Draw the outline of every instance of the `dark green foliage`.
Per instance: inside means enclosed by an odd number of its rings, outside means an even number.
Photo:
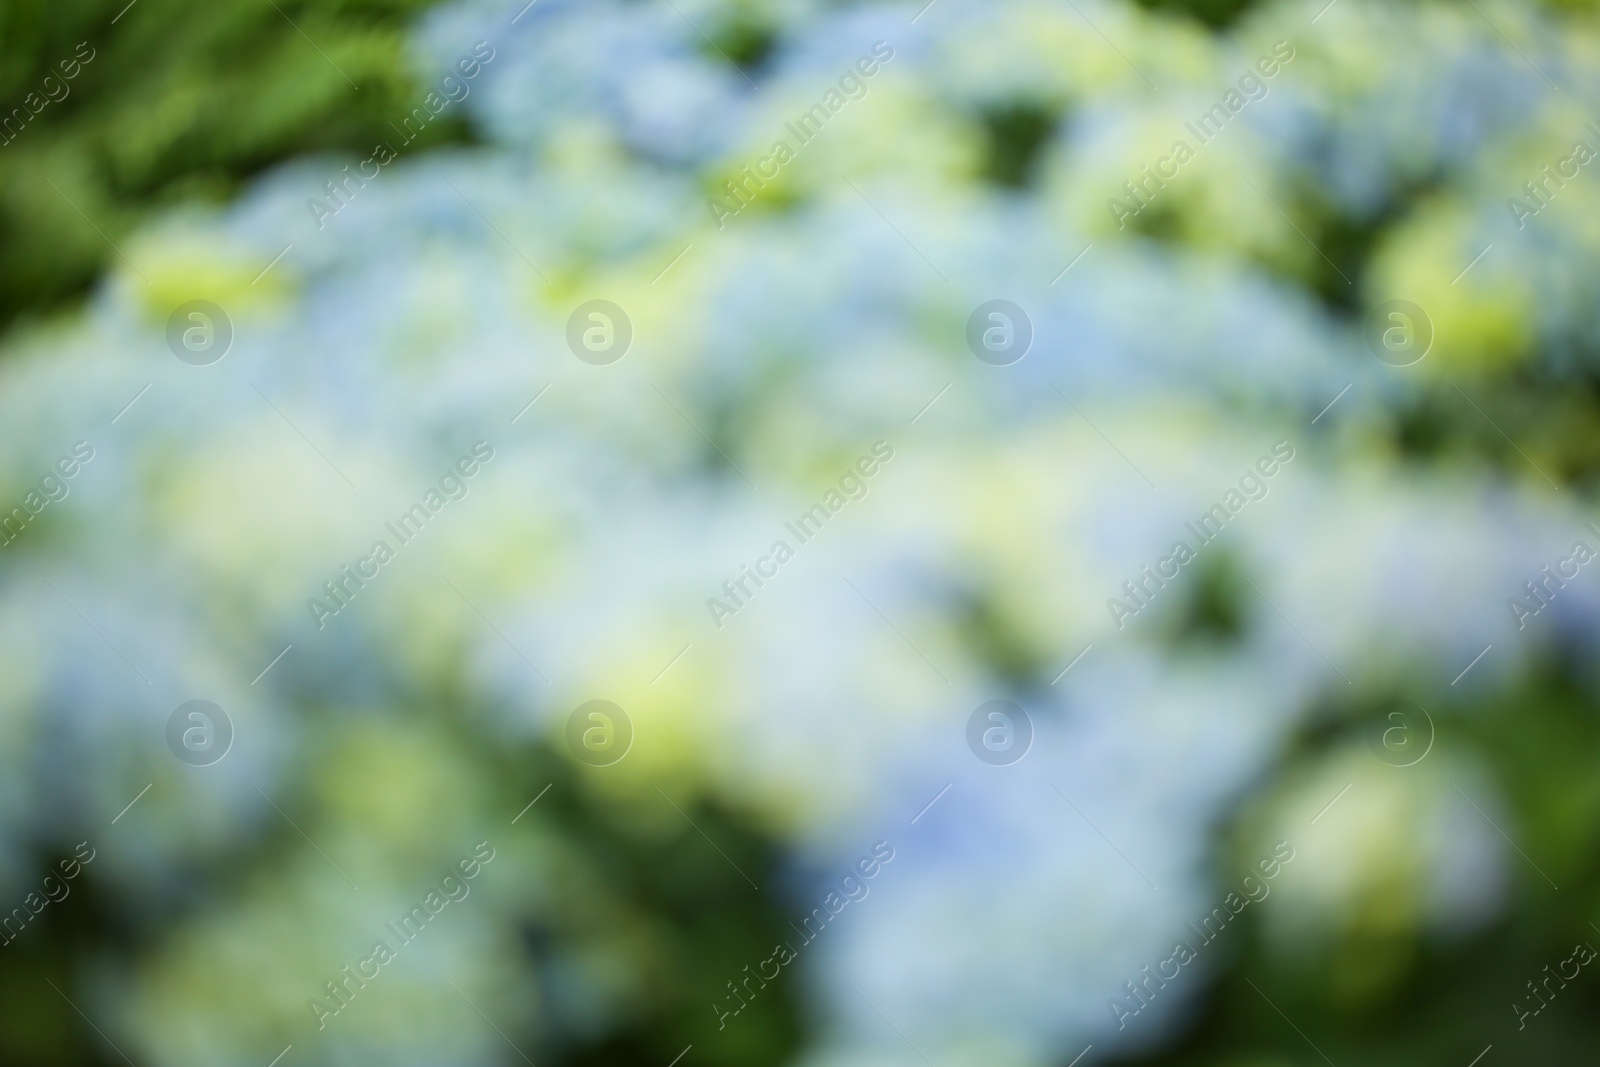
[[[1020,102],[988,110],[983,116],[983,127],[987,135],[987,151],[984,162],[984,178],[998,185],[1018,190],[1032,186],[1040,158],[1058,124],[1058,116],[1050,110],[1037,104]]]
[[[185,0],[139,0],[124,11],[125,0],[15,0],[0,6],[0,116],[21,108],[29,120],[0,147],[0,330],[24,314],[39,315],[81,294],[118,254],[113,248],[152,208],[184,201],[224,199],[250,174],[302,152],[344,149],[365,154],[423,91],[405,53],[409,25],[432,0],[240,0],[214,4]],[[91,60],[35,115],[24,101],[45,101],[44,78],[60,76],[82,41]],[[463,136],[459,122],[443,122],[426,130],[424,145]]]
[[[1143,7],[1165,13],[1186,14],[1213,28],[1221,28],[1231,25],[1255,5],[1255,0],[1136,0]]]

